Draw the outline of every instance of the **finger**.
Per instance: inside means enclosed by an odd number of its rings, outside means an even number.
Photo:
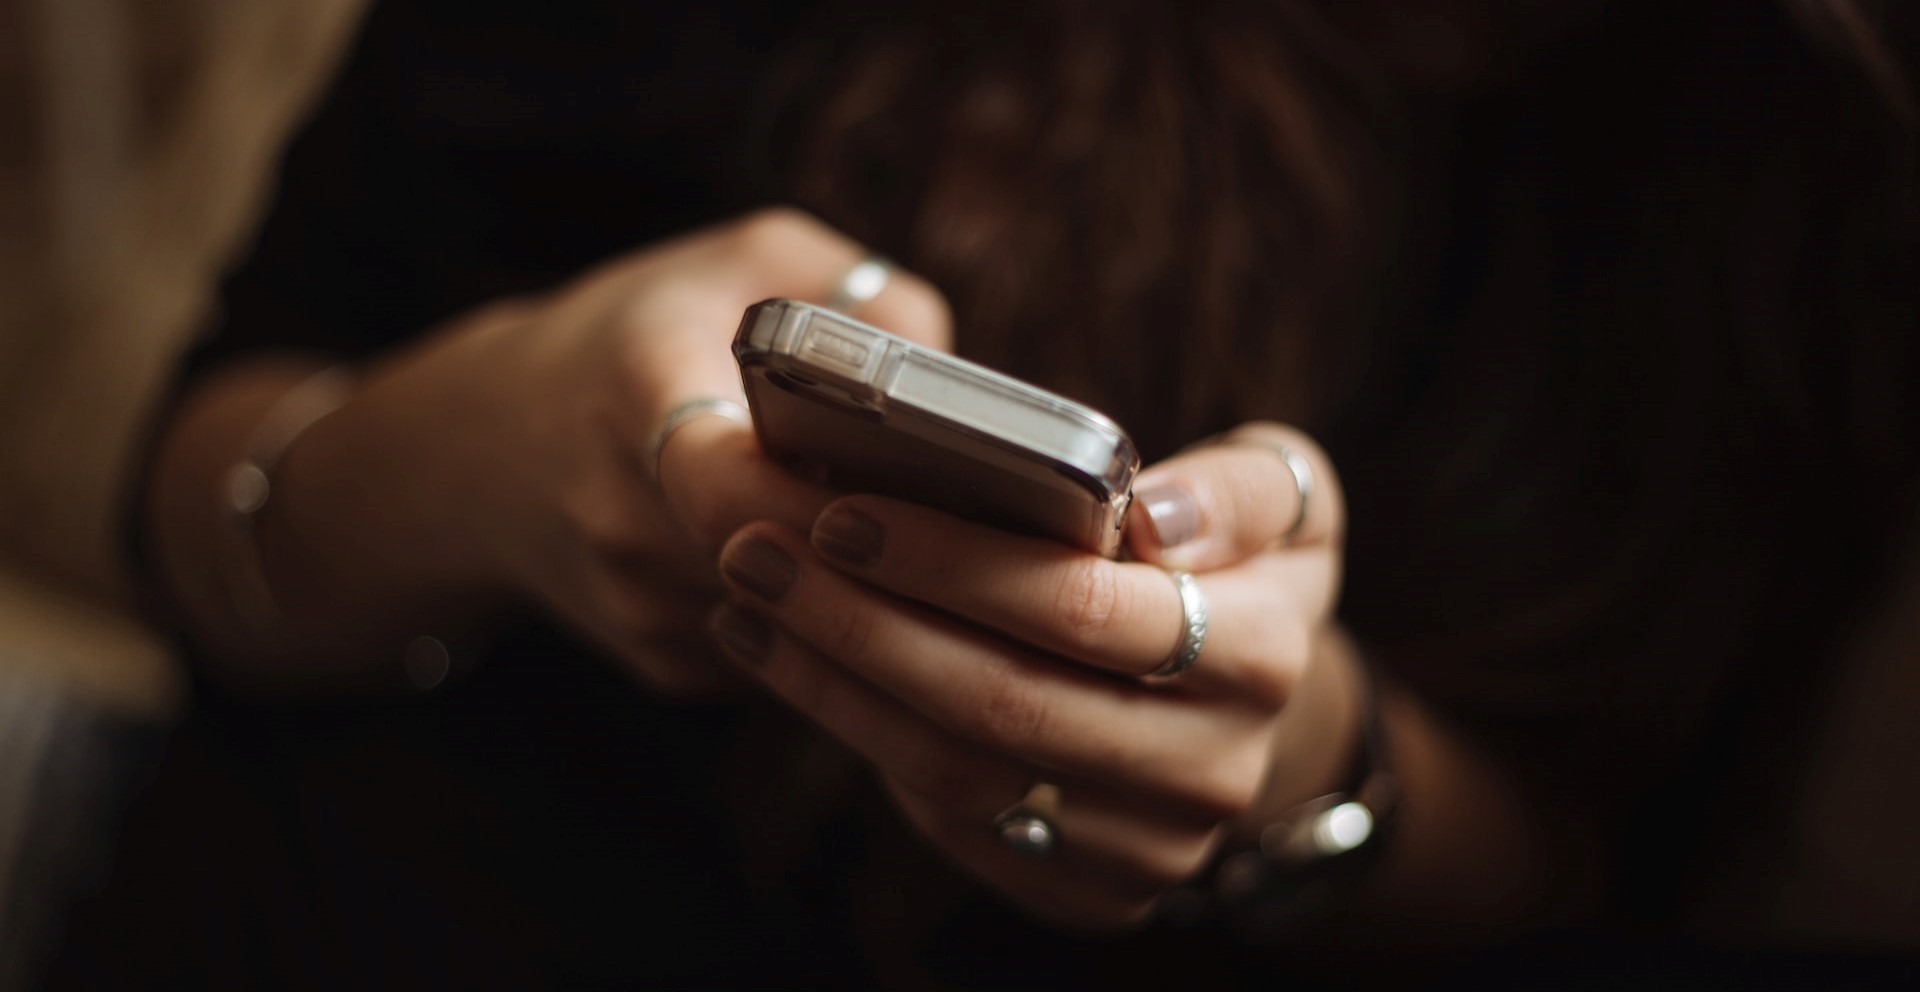
[[[980,811],[987,817],[1010,802],[1003,797],[1020,794],[1030,782],[1033,774],[1013,760],[1001,757],[938,729],[754,611],[735,604],[722,604],[710,617],[709,628],[719,646],[785,701],[888,776],[914,783],[915,791],[941,796],[947,804]]]
[[[929,282],[912,273],[894,267],[884,289],[875,298],[861,306],[850,316],[927,347],[947,353],[952,349],[952,323],[950,310],[944,298]]]
[[[626,570],[605,562],[588,566],[584,573],[587,584],[582,595],[547,597],[549,609],[602,648],[614,660],[660,694],[688,698],[743,686],[742,675],[732,666],[721,664],[698,620],[713,603],[712,595],[637,579]]]
[[[1074,871],[1066,859],[1039,861],[1016,854],[1001,846],[990,830],[953,817],[922,796],[897,788],[891,793],[904,818],[962,870],[978,878],[1045,922],[1072,929],[1113,930],[1135,927],[1147,921],[1153,909],[1154,894],[1116,883],[1115,877],[1099,871]]]
[[[1182,693],[1158,691],[1053,659],[974,626],[883,593],[841,575],[812,557],[797,533],[772,525],[755,523],[730,540],[721,555],[721,572],[730,587],[800,640],[934,724],[963,739],[1032,764],[1151,794],[1201,815],[1224,819],[1237,814],[1258,790],[1266,762],[1265,720],[1234,702],[1197,700]]]
[[[654,636],[642,642],[617,647],[613,652],[614,661],[657,695],[673,699],[687,699],[745,692],[753,684],[733,666],[720,661],[705,632],[696,630]]]
[[[722,233],[741,263],[731,269],[739,295],[749,303],[770,297],[784,296],[825,304],[855,265],[874,256],[874,252],[807,213],[790,208],[772,208],[744,217]],[[941,350],[951,350],[951,316],[944,298],[927,281],[903,269],[891,266],[886,283],[878,295],[859,306],[856,318],[921,344]]]
[[[773,296],[826,299],[849,270],[872,252],[805,213],[785,208],[764,210],[704,234],[668,252],[675,258],[674,290],[669,300],[633,318],[637,326],[712,324],[730,335],[746,305]],[[705,417],[677,428],[657,456],[659,478],[677,480],[666,488],[676,514],[710,547],[750,518],[809,519],[820,507],[814,491],[795,489],[797,480],[748,455],[739,442],[744,430],[727,431],[721,418]],[[646,357],[634,363],[648,399],[638,416],[622,416],[616,426],[636,449],[650,445],[662,417],[689,400],[713,397],[745,401],[725,336],[643,334],[636,343]],[[942,349],[950,347],[951,323],[945,300],[925,280],[895,267],[881,293],[862,307],[861,317],[921,344]],[[673,471],[689,463],[705,467],[698,477]],[[707,481],[734,484],[718,491],[696,484]]]
[[[1114,562],[1045,541],[1014,535],[913,504],[875,496],[851,496],[836,501],[813,523],[812,545],[824,558],[868,583],[1006,634],[1010,638],[1091,666],[1133,677],[1148,675],[1164,665],[1180,641],[1187,619],[1178,586],[1167,571],[1155,565]],[[1201,664],[1181,677],[1183,689],[1250,693],[1259,701],[1277,705],[1290,688],[1307,630],[1332,598],[1333,556],[1312,554],[1297,561],[1265,561],[1197,577],[1209,617]]]
[[[768,298],[785,297],[824,302],[857,264],[873,255],[872,251],[807,214],[791,208],[771,208],[639,253],[587,278],[588,287],[571,303],[589,313],[610,309],[617,324],[632,331],[620,373],[634,384],[637,407],[624,413],[635,431],[651,430],[668,411],[689,400],[708,397],[743,399],[737,370],[728,346],[746,307]],[[951,347],[951,322],[945,301],[928,281],[895,267],[881,293],[861,307],[860,317],[918,343],[943,350]]]
[[[717,601],[724,590],[713,561],[712,552],[681,536],[666,546],[631,551],[622,549],[605,550],[597,553],[598,565],[618,582],[646,596],[645,590],[656,590],[652,595],[667,595],[702,599],[708,606]]]
[[[1188,880],[1204,868],[1224,831],[1222,824],[1174,814],[1132,796],[1071,779],[1061,780],[1030,775],[1027,782],[1045,781],[1057,795],[1050,808],[1040,810],[1054,831],[1055,849],[1047,855],[1076,875],[1111,880],[1114,891],[1132,898],[1149,897]],[[1000,846],[1006,842],[996,834],[996,820],[1017,804],[1025,806],[1029,792],[1006,792],[990,806],[961,805],[918,787],[915,782],[885,774],[889,789],[899,796],[908,794],[928,804],[959,831],[974,832]],[[1030,863],[1030,857],[1002,846],[1000,852]]]
[[[939,729],[751,611],[729,603],[712,613],[711,629],[718,644],[776,694],[871,764],[886,780],[942,808],[947,816],[990,835],[995,817],[1019,800],[1039,776],[1031,766],[994,754]],[[1181,882],[1202,868],[1218,832],[1218,824],[1200,817],[1182,816],[1157,804],[1121,795],[1082,779],[1059,780],[1062,798],[1047,815],[1073,847],[1065,855],[1100,873],[1127,880],[1138,891],[1159,890]]]
[[[1336,544],[1344,529],[1344,502],[1337,475],[1321,448],[1303,433],[1276,423],[1244,425],[1213,443],[1187,451],[1142,473],[1135,486],[1135,498],[1128,520],[1128,546],[1137,559],[1200,573],[1242,560],[1283,542],[1292,548]],[[1304,462],[1304,471],[1291,464],[1288,453]]]
[[[1176,647],[1183,620],[1178,588],[1159,567],[1115,562],[1046,540],[1013,534],[907,502],[864,494],[836,500],[812,523],[811,542],[823,557],[869,583],[1010,635],[1012,639],[1106,670],[1137,677],[1157,669]]]
[[[775,520],[797,528],[809,527],[821,509],[838,495],[829,489],[801,479],[766,457],[749,428],[721,417],[705,417],[690,421],[675,430],[660,452],[659,475],[661,490],[675,516],[704,548],[717,548],[734,532],[754,520]]]

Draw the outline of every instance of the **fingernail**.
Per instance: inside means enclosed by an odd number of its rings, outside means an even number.
[[[1143,506],[1157,543],[1162,548],[1170,548],[1188,541],[1198,533],[1200,520],[1198,506],[1186,490],[1170,485],[1158,485],[1136,492],[1136,501]]]
[[[812,536],[815,547],[825,555],[846,563],[857,565],[870,565],[879,557],[884,545],[884,532],[880,524],[870,516],[859,511],[845,508],[833,508],[816,520]]]
[[[779,547],[761,538],[751,537],[737,543],[719,566],[727,578],[769,602],[777,602],[788,592],[797,577],[798,567],[794,559]]]
[[[769,623],[757,615],[732,605],[723,605],[711,616],[709,628],[718,644],[732,657],[755,668],[763,665],[772,647],[773,631]]]

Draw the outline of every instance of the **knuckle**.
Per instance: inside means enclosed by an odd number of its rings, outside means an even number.
[[[1298,611],[1285,611],[1284,617],[1271,639],[1276,657],[1289,671],[1296,672],[1305,664],[1312,652],[1312,629],[1310,624],[1299,616]]]
[[[1310,436],[1297,428],[1277,421],[1263,420],[1248,422],[1228,432],[1233,437],[1250,439],[1263,443],[1285,445],[1310,456],[1320,456],[1320,449]]]
[[[797,240],[818,229],[820,224],[804,211],[788,206],[776,206],[759,209],[738,220],[731,234],[735,249],[750,257],[775,257],[785,254]]]
[[[778,692],[796,711],[816,718],[825,713],[835,704],[833,684],[815,666],[802,664],[767,666],[767,676]]]
[[[1310,647],[1310,639],[1304,624],[1290,618],[1282,618],[1266,624],[1260,642],[1267,646],[1264,654],[1247,665],[1242,673],[1241,680],[1243,691],[1250,700],[1268,709],[1278,710],[1286,705],[1305,665]]]
[[[646,370],[657,357],[654,346],[658,330],[668,323],[669,317],[686,309],[690,301],[698,298],[696,290],[682,280],[648,280],[629,278],[610,282],[599,296],[595,310],[602,332],[613,336],[625,368]]]
[[[636,645],[620,653],[619,659],[627,669],[642,678],[651,690],[673,699],[691,699],[716,687],[716,663],[712,661],[710,647],[702,645],[650,642]]]
[[[829,630],[826,641],[835,657],[845,660],[858,660],[867,658],[873,647],[877,630],[876,615],[867,610],[855,607],[842,610],[828,620]]]
[[[738,521],[730,508],[721,501],[708,499],[696,499],[681,502],[680,512],[683,525],[691,536],[704,548],[715,549],[725,544],[734,534]]]
[[[718,550],[748,528],[757,519],[736,489],[713,484],[713,479],[726,478],[732,469],[729,459],[722,452],[704,451],[697,457],[687,460],[702,462],[698,478],[684,467],[685,463],[662,464],[661,483],[666,491],[668,502],[681,526],[700,548],[710,552]],[[676,450],[681,451],[680,457],[687,458],[684,448],[669,445],[663,455],[663,462],[671,462]]]
[[[595,607],[616,648],[624,652],[640,650],[650,643],[663,625],[660,612],[641,597],[636,596],[623,584],[616,581],[606,581],[598,590]]]
[[[1121,592],[1116,573],[1103,559],[1081,559],[1070,566],[1057,591],[1056,610],[1065,625],[1067,635],[1074,646],[1085,648],[1097,646],[1111,632],[1120,609]]]
[[[612,316],[614,359],[609,366],[615,376],[615,385],[623,396],[634,399],[650,398],[653,381],[658,378],[660,359],[657,336],[644,333],[652,318],[641,302],[631,300],[621,303]]]
[[[1144,886],[1156,892],[1164,891],[1189,882],[1207,866],[1212,852],[1211,833],[1205,833],[1190,839],[1185,837],[1166,845],[1141,858],[1135,869],[1135,875]]]
[[[598,554],[619,556],[638,550],[642,544],[641,538],[642,531],[630,510],[612,500],[583,498],[576,501],[568,510],[571,525],[584,542]]]
[[[972,717],[979,732],[989,740],[1004,745],[1019,747],[1038,738],[1049,721],[1048,707],[1042,695],[1020,678],[1008,671],[988,678],[981,692],[981,697]]]
[[[653,620],[648,611],[610,583],[601,590],[595,608],[615,647],[625,650],[644,643],[652,631]]]
[[[967,760],[949,746],[930,741],[909,749],[897,776],[902,786],[921,795],[963,808],[991,805],[991,798],[980,795],[991,778],[976,762]]]
[[[1312,469],[1316,506],[1315,516],[1324,520],[1320,526],[1337,539],[1345,532],[1344,494],[1336,467],[1327,451],[1310,435],[1292,426],[1269,421],[1260,421],[1245,425],[1235,433],[1260,439],[1268,444],[1280,444],[1292,449],[1306,459]]]
[[[1268,465],[1256,459],[1240,458],[1227,462],[1223,467],[1217,481],[1221,508],[1239,528],[1245,529],[1246,524],[1266,516],[1277,516],[1274,482]]]
[[[1231,821],[1245,814],[1257,802],[1264,777],[1264,763],[1248,754],[1230,754],[1215,761],[1202,773],[1191,776],[1186,783],[1186,799],[1209,819],[1219,822]]]
[[[597,499],[590,489],[582,487],[570,487],[559,496],[558,509],[562,525],[591,550],[600,550],[599,538],[607,529],[604,501]]]
[[[1286,674],[1281,665],[1269,660],[1249,665],[1242,678],[1243,692],[1250,701],[1263,709],[1276,711],[1285,707],[1290,698],[1294,680],[1290,674]]]
[[[916,331],[944,339],[952,322],[950,306],[945,298],[931,283],[913,274],[901,271],[895,274],[892,287],[898,296],[892,303],[899,314],[900,330]]]
[[[1212,862],[1217,845],[1215,835],[1210,832],[1191,839],[1176,848],[1166,864],[1168,880],[1165,889],[1189,883],[1204,872]]]

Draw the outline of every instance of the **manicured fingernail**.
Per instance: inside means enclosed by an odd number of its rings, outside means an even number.
[[[751,537],[736,543],[719,566],[727,578],[769,602],[777,602],[788,592],[797,577],[798,567],[796,561],[781,548],[761,538]]]
[[[729,604],[717,609],[709,621],[709,628],[718,644],[732,657],[753,667],[761,667],[770,652],[774,634],[771,626],[766,620],[751,612]]]
[[[816,520],[812,536],[815,547],[822,553],[837,560],[854,565],[870,565],[879,557],[884,545],[884,532],[880,524],[869,515],[848,508],[833,508]]]
[[[1200,520],[1198,506],[1186,490],[1170,485],[1157,485],[1136,492],[1136,501],[1143,506],[1157,542],[1161,548],[1170,548],[1188,541],[1198,533]]]

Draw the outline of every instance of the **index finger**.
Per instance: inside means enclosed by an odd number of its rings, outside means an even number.
[[[767,209],[644,251],[588,279],[588,288],[574,304],[589,315],[608,311],[625,336],[621,354],[610,357],[614,374],[622,377],[632,444],[640,444],[668,413],[691,400],[712,397],[741,400],[739,373],[729,346],[746,307],[768,298],[785,297],[824,302],[834,296],[842,280],[873,252],[798,209]],[[945,350],[951,346],[951,319],[944,300],[928,281],[891,266],[884,287],[858,308],[858,317],[924,346]]]
[[[1127,527],[1129,548],[1136,558],[1166,567],[1202,572],[1234,564],[1278,545],[1309,547],[1336,544],[1344,531],[1345,509],[1340,481],[1325,453],[1311,438],[1294,428],[1266,421],[1242,426],[1204,446],[1188,450],[1141,473]]]
[[[826,305],[836,293],[842,280],[859,264],[874,257],[874,252],[805,212],[789,208],[776,208],[749,215],[719,232],[721,250],[732,256],[729,268],[739,309],[768,297],[790,297]],[[862,302],[851,315],[929,348],[951,350],[951,317],[944,299],[932,285],[910,271],[888,264],[884,285],[875,296]]]
[[[755,520],[776,520],[798,528],[809,528],[814,518],[840,494],[796,476],[766,456],[750,428],[723,417],[705,417],[684,424],[661,450],[658,479],[668,507],[702,545],[715,550],[735,531]]]
[[[700,301],[684,313],[675,308],[669,320],[704,320],[711,307],[718,334],[696,335],[659,355],[651,424],[656,432],[661,418],[688,401],[709,398],[744,400],[728,342],[743,308],[759,300],[783,296],[826,302],[844,278],[873,252],[814,217],[789,207],[764,210],[693,237],[682,256],[678,299]],[[833,494],[788,473],[765,457],[748,431],[720,417],[704,417],[678,427],[658,451],[657,475],[674,514],[707,546],[716,547],[729,534],[751,520],[770,518],[805,528]],[[944,300],[929,283],[909,272],[888,265],[885,285],[858,306],[858,317],[925,346],[946,350],[951,345],[951,320]]]

